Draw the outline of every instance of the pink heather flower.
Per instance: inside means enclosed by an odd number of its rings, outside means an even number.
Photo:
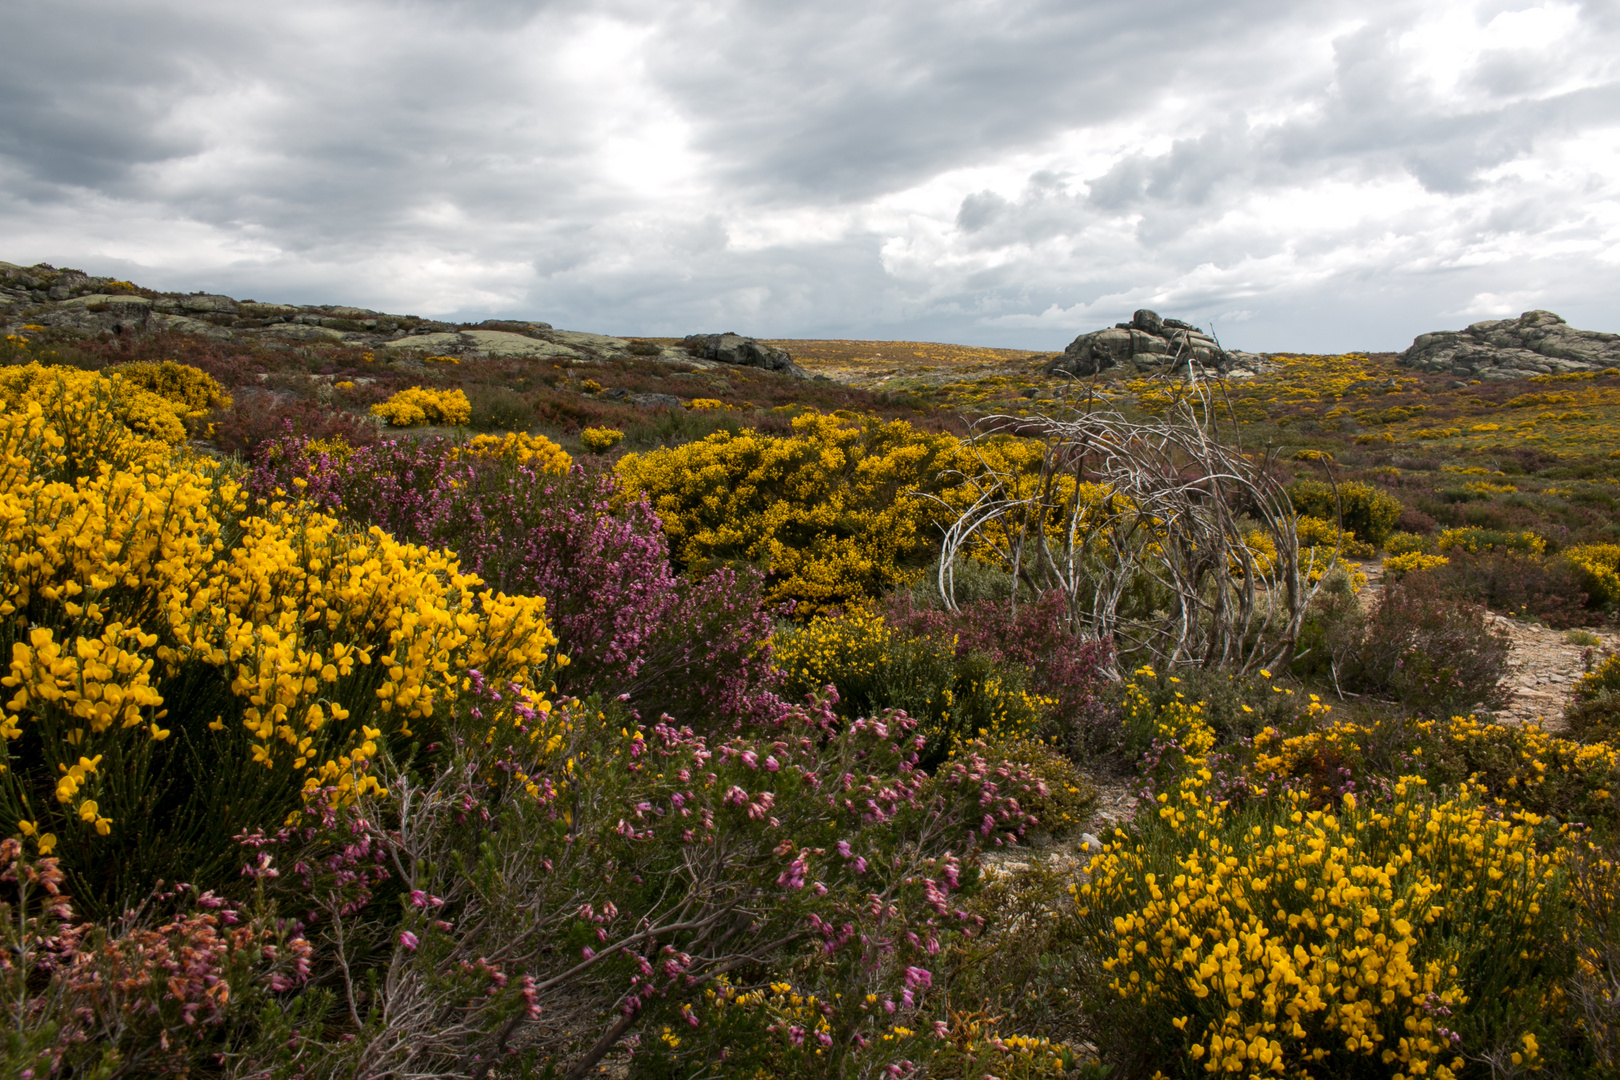
[[[411,951],[415,951],[419,944],[419,940],[414,933],[407,931],[402,931],[399,936],[399,942],[402,946]]]
[[[788,869],[781,874],[777,880],[778,885],[785,888],[798,889],[804,886],[807,869],[807,858],[802,851],[790,865]]]
[[[586,946],[581,949],[582,958],[587,961],[593,959],[596,954],[590,947]]]

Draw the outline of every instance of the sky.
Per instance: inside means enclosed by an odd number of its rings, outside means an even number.
[[[905,339],[1050,350],[1145,307],[1213,329],[1229,349],[1314,352],[1403,349],[1416,334],[1545,307],[1579,328],[1620,332],[1620,1],[1532,4],[1394,0],[1322,5],[1286,0],[418,0],[142,0],[0,1],[0,261],[70,266],[155,287],[281,302],[346,304],[449,319],[532,318],[565,328],[650,337],[731,330],[763,337]]]

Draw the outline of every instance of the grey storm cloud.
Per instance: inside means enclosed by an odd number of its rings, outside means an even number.
[[[1049,348],[1144,304],[1225,327],[1232,343],[1255,349],[1397,348],[1418,331],[1547,306],[1582,326],[1620,330],[1620,145],[1620,24],[1612,4],[1373,1],[1351,9],[1260,0],[1214,5],[1186,0],[829,0],[812,6],[757,0],[417,0],[285,0],[277,6],[196,0],[0,2],[0,259],[76,265],[167,287],[465,317],[527,315],[582,328],[647,334],[733,328],[779,336],[916,337]]]

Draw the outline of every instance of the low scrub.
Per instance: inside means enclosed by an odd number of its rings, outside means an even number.
[[[1402,503],[1397,497],[1370,484],[1357,481],[1348,481],[1334,486],[1322,481],[1299,479],[1289,485],[1288,493],[1297,513],[1333,522],[1375,548],[1381,546],[1400,518],[1403,511]]]
[[[1409,573],[1389,581],[1376,608],[1368,615],[1349,588],[1327,589],[1316,601],[1304,627],[1296,670],[1326,678],[1336,689],[1390,698],[1409,710],[1432,717],[1479,707],[1498,708],[1505,698],[1501,683],[1507,671],[1509,643],[1506,633],[1491,626],[1486,608],[1454,596],[1436,576],[1450,567],[1440,567]]]
[[[852,718],[888,708],[898,708],[917,718],[926,739],[925,762],[942,761],[954,747],[970,739],[1015,740],[1037,735],[1046,723],[1055,700],[1030,691],[1025,670],[978,651],[958,652],[956,641],[910,632],[889,622],[883,614],[868,608],[818,617],[803,626],[784,629],[774,639],[774,654],[782,674],[782,693],[793,699],[829,686],[836,688],[841,713]]]
[[[1504,816],[1478,797],[1433,795],[1417,779],[1397,782],[1388,801],[1370,802],[1348,795],[1331,807],[1313,808],[1301,792],[1242,809],[1207,793],[1196,770],[1132,835],[1120,835],[1092,864],[1074,899],[1101,980],[1091,1001],[1105,1053],[1132,1074],[1201,1077],[1212,1071],[1254,1075],[1467,1075],[1471,1058],[1538,1067],[1556,1038],[1561,982],[1575,969],[1573,953],[1556,935],[1527,940],[1519,928],[1558,918],[1557,859],[1537,849],[1540,818],[1523,814]]]
[[[648,718],[666,712],[704,727],[771,709],[768,615],[762,605],[760,577],[749,569],[722,568],[686,577],[674,573],[662,525],[643,499],[625,498],[612,474],[573,466],[569,456],[543,436],[476,436],[467,442],[432,439],[392,441],[360,449],[335,448],[295,439],[273,443],[260,455],[246,487],[261,502],[297,492],[314,505],[363,526],[376,526],[394,537],[453,550],[464,568],[495,588],[544,598],[566,662],[552,677],[564,694],[626,696]]]

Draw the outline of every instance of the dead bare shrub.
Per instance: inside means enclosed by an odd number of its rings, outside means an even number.
[[[955,608],[955,570],[970,558],[1002,564],[1036,597],[1054,589],[1068,598],[1068,616],[1087,637],[1112,639],[1121,655],[1168,664],[1227,668],[1240,672],[1285,662],[1293,651],[1308,604],[1328,568],[1300,550],[1295,511],[1271,452],[1251,452],[1222,440],[1215,401],[1194,381],[1161,416],[1138,422],[1110,410],[1081,410],[1066,418],[991,416],[977,424],[969,445],[979,451],[978,469],[961,473],[973,498],[946,534],[936,582],[948,607]],[[997,448],[999,436],[1039,440],[1044,449],[1038,471],[1010,466]]]

